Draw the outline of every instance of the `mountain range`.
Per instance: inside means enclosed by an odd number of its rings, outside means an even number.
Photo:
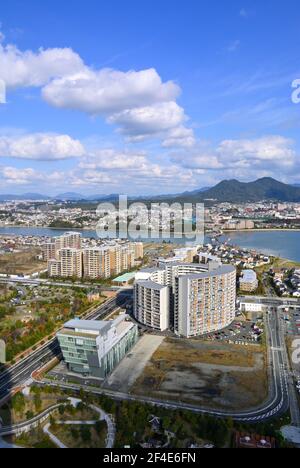
[[[238,203],[251,202],[258,202],[264,200],[284,202],[300,202],[300,186],[290,185],[280,182],[272,178],[265,177],[252,182],[247,183],[236,180],[224,180],[215,186],[204,191],[193,192],[187,193],[178,198],[183,202],[202,202],[209,201]],[[173,201],[179,201],[176,197]]]
[[[191,192],[186,192],[178,194],[173,194],[157,196],[149,196],[131,197],[131,200],[144,200],[148,202],[152,201],[185,202],[193,203],[200,202],[229,202],[233,203],[256,202],[264,200],[269,200],[285,202],[300,202],[300,184],[289,185],[276,180],[272,178],[265,177],[252,182],[241,182],[237,180],[225,180],[213,187],[209,188],[200,188]],[[83,202],[102,201],[118,201],[119,194],[84,196],[78,193],[68,192],[59,194],[54,197],[43,195],[36,193],[28,193],[21,195],[0,195],[0,201],[24,200],[43,201],[48,201],[52,200],[57,201]]]

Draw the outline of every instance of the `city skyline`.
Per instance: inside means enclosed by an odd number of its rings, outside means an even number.
[[[299,182],[298,172],[300,106],[292,98],[300,73],[297,63],[297,2],[292,0],[283,5],[279,2],[231,1],[229,6],[217,1],[217,7],[193,0],[189,6],[181,4],[174,8],[171,2],[144,4],[114,1],[102,6],[92,0],[82,4],[75,1],[73,10],[54,1],[38,5],[40,22],[36,22],[37,3],[33,0],[24,4],[14,0],[2,8],[0,19],[0,78],[6,85],[6,102],[0,105],[0,169],[1,193],[41,192],[51,195],[66,191],[93,194],[125,193],[129,195],[174,193],[214,185],[224,179],[252,180],[260,177],[271,176],[289,183]]]

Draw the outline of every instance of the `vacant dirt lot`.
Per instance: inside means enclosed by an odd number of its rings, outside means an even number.
[[[0,255],[0,273],[5,274],[29,274],[46,269],[47,265],[46,263],[37,259],[37,258],[40,253],[40,249],[32,248],[33,249],[28,249],[19,253],[12,253],[4,254]]]
[[[167,338],[153,355],[143,373],[136,382],[132,390],[136,393],[171,400],[177,400],[209,407],[216,407],[226,409],[247,409],[255,406],[262,402],[267,396],[267,376],[265,368],[265,358],[262,349],[258,346],[245,347],[223,343],[214,343],[189,340],[179,340]]]
[[[143,373],[144,369],[154,353],[162,343],[164,338],[159,336],[144,335],[138,342],[128,355],[124,358],[114,371],[103,384],[105,388],[122,392],[129,392],[133,384],[140,376]]]

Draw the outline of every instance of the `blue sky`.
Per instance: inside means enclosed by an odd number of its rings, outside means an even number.
[[[300,78],[299,48],[300,42],[299,29],[300,9],[298,0],[234,0],[209,2],[204,0],[172,1],[113,0],[102,2],[92,0],[67,2],[30,0],[26,2],[13,0],[1,6],[0,19],[0,80],[6,84],[6,104],[0,104],[0,176],[2,193],[20,193],[32,191],[54,194],[64,191],[74,191],[86,194],[120,192],[130,194],[171,193],[214,184],[225,178],[252,180],[258,177],[273,176],[287,182],[299,182],[299,153],[300,105],[292,102],[292,82]]]

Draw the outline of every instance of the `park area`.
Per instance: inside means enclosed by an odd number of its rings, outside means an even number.
[[[74,287],[67,288],[52,286],[19,286],[0,286],[0,336],[6,342],[7,361],[10,361],[18,355],[53,333],[67,321],[72,318],[79,317],[91,307],[99,305],[105,301],[106,297],[102,296],[95,302],[91,304],[87,296],[89,291]]]
[[[137,379],[131,389],[131,393],[162,399],[180,401],[200,406],[231,410],[239,410],[252,408],[264,401],[267,397],[268,389],[268,382],[266,368],[266,360],[263,347],[258,345],[243,346],[217,342],[207,342],[203,341],[166,338],[154,353],[141,374]]]
[[[4,442],[18,446],[29,448],[57,448],[57,443],[55,443],[55,438],[59,439],[60,444],[68,448],[105,448],[107,441],[107,422],[101,418],[101,409],[97,406],[91,406],[87,401],[75,400],[75,405],[69,397],[64,393],[49,387],[41,388],[34,386],[25,393],[19,393],[0,409],[0,420],[4,426],[8,426],[13,425],[30,420],[47,409],[57,406],[48,419],[34,428],[17,436],[6,437]]]

